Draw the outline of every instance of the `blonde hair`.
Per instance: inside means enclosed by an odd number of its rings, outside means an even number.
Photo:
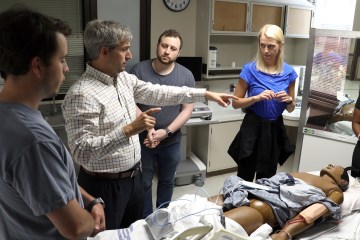
[[[257,69],[263,72],[267,72],[267,68],[262,56],[260,49],[260,37],[263,36],[273,39],[279,44],[280,48],[276,61],[276,66],[275,72],[280,74],[283,70],[284,56],[284,47],[283,49],[284,41],[284,37],[282,29],[276,25],[268,24],[263,26],[260,30],[258,34],[258,44],[259,44],[257,53],[254,59],[255,60]]]

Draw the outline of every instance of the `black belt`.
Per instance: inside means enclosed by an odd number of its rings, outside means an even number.
[[[138,162],[134,167],[126,171],[116,173],[98,172],[92,172],[88,170],[81,166],[80,169],[81,170],[87,174],[91,176],[106,179],[119,179],[131,177],[131,178],[136,176],[141,169],[140,162]]]

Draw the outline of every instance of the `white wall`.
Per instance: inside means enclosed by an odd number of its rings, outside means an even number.
[[[353,31],[360,31],[360,2],[358,1],[356,1],[356,6],[354,16]]]
[[[139,62],[140,58],[140,1],[128,0],[101,0],[97,2],[98,8],[98,19],[107,20],[114,20],[126,25],[129,27],[133,35],[133,39],[131,43],[131,50],[133,57],[131,61],[129,61],[126,67],[126,70],[129,71],[133,65]],[[157,0],[152,1],[156,1],[161,2]]]
[[[360,31],[360,1],[356,1],[356,5],[354,17],[353,30],[354,31]],[[355,77],[356,79],[360,79],[360,60],[358,59],[357,69],[358,69],[357,73]]]
[[[196,14],[196,0],[191,0],[189,6],[184,10],[180,12],[174,12],[168,9],[164,4],[162,0],[151,0],[151,41],[150,48],[151,50],[150,55],[153,59],[156,55],[156,47],[159,35],[166,30],[171,28],[177,30],[181,35],[183,39],[183,47],[181,53],[182,56],[194,56],[195,52],[195,48]]]
[[[178,12],[173,12],[166,8],[162,0],[151,0],[151,52],[150,54],[152,58],[156,56],[156,46],[159,35],[166,29],[173,28],[179,31],[183,38],[184,44],[181,54],[183,56],[194,56],[195,52],[196,30],[196,1],[200,0],[191,0],[189,6],[184,11]],[[235,59],[241,65],[251,60],[254,56],[257,50],[257,42],[256,37],[241,37],[237,36],[230,39],[229,43],[221,47],[225,51],[235,56],[231,56],[228,58]],[[286,46],[285,53],[287,62],[294,65],[305,65],[308,45],[307,46],[308,39],[300,39],[288,38],[286,41]],[[224,63],[224,65],[230,65],[230,63]],[[222,58],[217,60],[221,62]]]

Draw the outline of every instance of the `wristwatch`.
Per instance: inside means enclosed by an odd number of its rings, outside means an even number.
[[[165,128],[165,129],[167,136],[168,137],[172,136],[173,133],[167,128]]]
[[[94,205],[95,205],[99,203],[101,204],[103,208],[105,208],[105,204],[103,200],[99,197],[100,198],[97,198],[90,202],[86,208],[86,211],[87,209],[90,213],[92,209]]]

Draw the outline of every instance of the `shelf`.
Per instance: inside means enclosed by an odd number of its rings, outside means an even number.
[[[246,32],[234,32],[236,31],[229,32],[213,31],[210,34],[210,36],[227,36],[242,37],[246,36],[253,37],[257,37],[258,33]]]
[[[206,74],[203,74],[202,77],[204,79],[237,79],[239,78],[239,74],[235,75],[236,74],[222,74],[212,75],[206,76]]]
[[[225,66],[221,66],[223,67],[210,68],[207,70],[212,71],[221,71],[228,70],[241,71],[242,67],[237,67]]]
[[[236,78],[236,79],[238,78],[242,68],[240,67],[222,66],[221,67],[211,68],[208,69],[208,75],[204,74],[203,77],[205,79],[217,79]]]

